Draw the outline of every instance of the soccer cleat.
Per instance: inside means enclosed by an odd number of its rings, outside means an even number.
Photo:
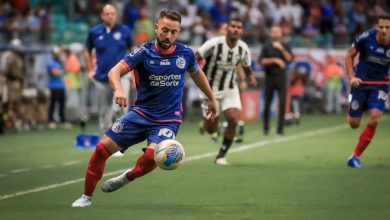
[[[72,207],[87,207],[91,206],[92,202],[92,197],[90,196],[82,195],[81,197],[74,202],[72,203]]]
[[[242,143],[243,141],[243,136],[241,135],[236,135],[238,136],[234,137],[234,142],[237,143]]]
[[[359,157],[355,156],[351,156],[348,160],[347,165],[353,168],[360,168],[362,167]]]
[[[124,157],[124,154],[120,151],[118,151],[116,152],[110,156],[114,157]]]
[[[131,181],[127,179],[126,174],[129,171],[126,171],[126,172],[116,177],[110,179],[104,182],[101,188],[102,191],[107,193],[115,191],[121,188],[126,185]]]
[[[222,157],[224,158],[217,158],[215,162],[217,165],[228,165],[229,164],[226,159],[227,158]]]

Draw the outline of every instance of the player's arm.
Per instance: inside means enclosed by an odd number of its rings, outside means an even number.
[[[88,78],[92,80],[95,73],[94,71],[92,59],[93,61],[94,57],[92,51],[87,48],[84,53],[85,60],[86,64],[86,66],[88,73]]]
[[[195,55],[196,60],[197,60],[198,64],[202,69],[205,64],[205,59],[198,53],[200,52],[196,52]]]
[[[258,61],[262,66],[278,65],[282,68],[285,68],[286,64],[283,59],[276,57],[260,57]]]
[[[281,42],[277,41],[272,43],[274,47],[278,49],[282,54],[284,58],[287,62],[291,62],[293,60],[293,56],[291,52],[290,53],[289,49],[286,49],[285,47]]]
[[[127,108],[127,97],[124,91],[121,82],[121,78],[120,80],[121,75],[127,73],[129,70],[121,61],[116,64],[109,72],[108,76],[109,80],[111,86],[114,91],[114,97],[115,103],[119,105],[122,109],[122,112],[126,106]]]
[[[62,76],[64,75],[64,71],[62,69],[52,68],[50,70],[51,75],[58,77]]]
[[[354,71],[353,72],[354,61],[355,57],[359,54],[358,50],[353,46],[347,51],[345,58],[345,62],[346,70],[349,81],[350,86],[355,87],[359,86],[361,82],[361,79],[356,77]]]
[[[253,86],[257,86],[257,81],[253,73],[252,69],[248,66],[249,67],[243,67],[244,72],[247,77],[249,77],[249,84]]]
[[[209,85],[209,83],[203,71],[199,68],[193,73],[190,73],[190,75],[196,85],[207,97],[209,101],[208,103],[207,118],[208,119],[214,120],[214,119],[216,115],[216,100],[213,94],[212,90]]]
[[[247,89],[247,85],[245,73],[243,67],[241,63],[239,63],[236,68],[236,72],[239,78],[239,85],[241,90],[245,90]]]

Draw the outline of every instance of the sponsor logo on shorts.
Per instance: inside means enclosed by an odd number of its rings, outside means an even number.
[[[158,136],[162,136],[166,137],[170,139],[175,139],[175,135],[173,131],[167,128],[164,128],[160,129]]]
[[[111,130],[115,133],[119,133],[123,130],[124,124],[122,121],[117,121],[112,125]]]
[[[352,110],[358,110],[359,106],[359,105],[358,101],[354,100],[353,100],[350,105]]]

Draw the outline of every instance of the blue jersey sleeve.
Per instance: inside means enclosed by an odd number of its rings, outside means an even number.
[[[190,58],[189,59],[188,71],[188,72],[192,73],[196,72],[199,67],[194,54],[192,51]]]
[[[353,45],[359,52],[363,52],[364,48],[364,46],[366,42],[369,37],[371,31],[369,30],[370,31],[366,31],[361,34],[354,40]]]
[[[137,65],[143,60],[143,56],[144,50],[145,49],[143,45],[141,45],[135,49],[125,56],[123,60],[125,61],[128,66],[132,69],[137,69]]]

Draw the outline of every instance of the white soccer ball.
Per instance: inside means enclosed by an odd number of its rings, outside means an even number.
[[[167,170],[172,170],[177,168],[185,158],[185,152],[183,147],[179,142],[175,140],[171,140],[167,139],[159,143],[156,147],[154,153],[154,160],[157,165],[158,166],[162,169]]]

